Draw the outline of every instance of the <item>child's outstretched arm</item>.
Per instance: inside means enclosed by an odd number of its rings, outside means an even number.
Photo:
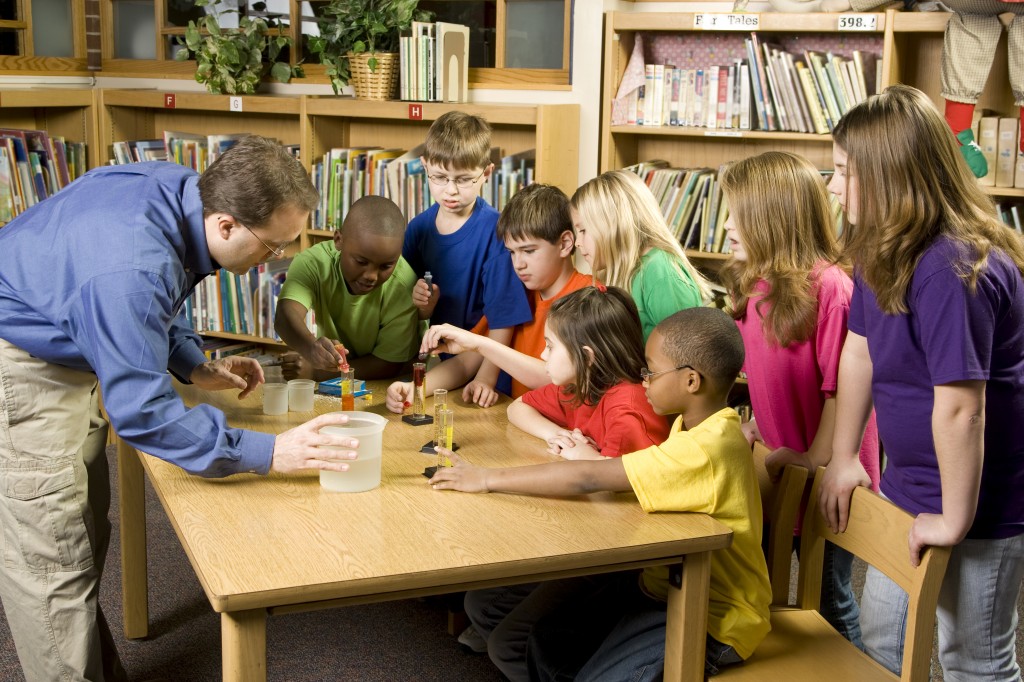
[[[428,398],[435,389],[450,389],[463,385],[473,374],[477,369],[482,359],[478,353],[465,353],[458,356],[447,359],[426,373],[424,381],[424,389]],[[413,387],[412,382],[395,381],[388,387],[385,401],[387,409],[395,413],[403,413],[406,403],[412,401]]]
[[[457,490],[465,492],[498,492],[552,496],[578,495],[604,491],[624,492],[632,489],[621,458],[605,459],[598,461],[574,461],[557,462],[528,466],[504,468],[490,468],[474,466],[445,448],[439,448],[439,454],[446,456],[452,461],[453,466],[439,468],[430,480],[432,487],[439,490]]]
[[[472,381],[467,384],[463,390],[463,399],[468,402],[472,402],[482,407],[489,407],[494,405],[500,397],[495,388],[500,368],[485,357]],[[511,342],[513,332],[512,328],[489,329],[488,337],[493,340],[506,346]]]
[[[449,324],[431,326],[424,335],[420,349],[421,353],[438,351],[456,354],[469,350],[478,352],[486,359],[532,390],[550,382],[543,360],[520,352],[488,336],[484,336]]]

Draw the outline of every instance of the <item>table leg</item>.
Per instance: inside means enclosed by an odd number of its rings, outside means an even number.
[[[125,638],[131,639],[147,637],[148,632],[148,593],[144,470],[136,450],[118,438],[117,445],[119,491],[123,613]]]
[[[266,622],[267,614],[265,608],[234,612],[221,613],[222,641],[222,676],[224,682],[266,682],[267,677],[266,664]]]
[[[702,682],[704,678],[704,663],[707,629],[707,613],[709,597],[710,569],[710,552],[700,552],[686,555],[682,565],[670,566],[670,585],[668,593],[664,676],[665,682]]]

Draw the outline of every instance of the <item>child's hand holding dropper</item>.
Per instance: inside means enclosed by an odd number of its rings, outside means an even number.
[[[487,338],[469,331],[464,330],[449,324],[433,325],[426,331],[421,342],[420,355],[442,352],[452,354],[457,354],[467,351],[474,351],[478,350],[480,343]]]

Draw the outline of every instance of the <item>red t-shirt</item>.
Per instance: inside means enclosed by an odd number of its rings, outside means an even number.
[[[647,400],[644,389],[640,384],[623,382],[610,388],[596,405],[582,405],[574,407],[569,397],[560,387],[550,384],[528,392],[522,396],[523,402],[538,411],[547,419],[569,430],[579,428],[582,433],[595,441],[597,449],[606,457],[616,457],[660,444],[667,439],[670,428],[669,420],[656,414]]]

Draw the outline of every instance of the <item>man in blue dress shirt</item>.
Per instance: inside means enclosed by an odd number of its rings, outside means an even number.
[[[179,312],[198,281],[222,267],[239,275],[282,252],[305,227],[319,196],[301,165],[273,140],[253,136],[240,141],[201,175],[173,163],[157,162],[97,168],[0,229],[0,597],[27,680],[120,679],[124,674],[96,598],[111,526],[107,520],[110,497],[105,449],[107,426],[98,409],[97,384],[102,388],[104,407],[118,435],[131,445],[201,476],[219,477],[241,472],[293,471],[305,468],[345,471],[347,465],[324,454],[351,460],[355,452],[322,450],[316,446],[355,447],[350,439],[318,434],[321,427],[345,422],[345,417],[324,415],[276,436],[228,427],[223,413],[205,404],[187,410],[172,387],[171,375],[208,390],[239,389],[242,398],[263,382],[263,372],[255,359],[234,357],[208,362],[200,349],[200,341]]]

